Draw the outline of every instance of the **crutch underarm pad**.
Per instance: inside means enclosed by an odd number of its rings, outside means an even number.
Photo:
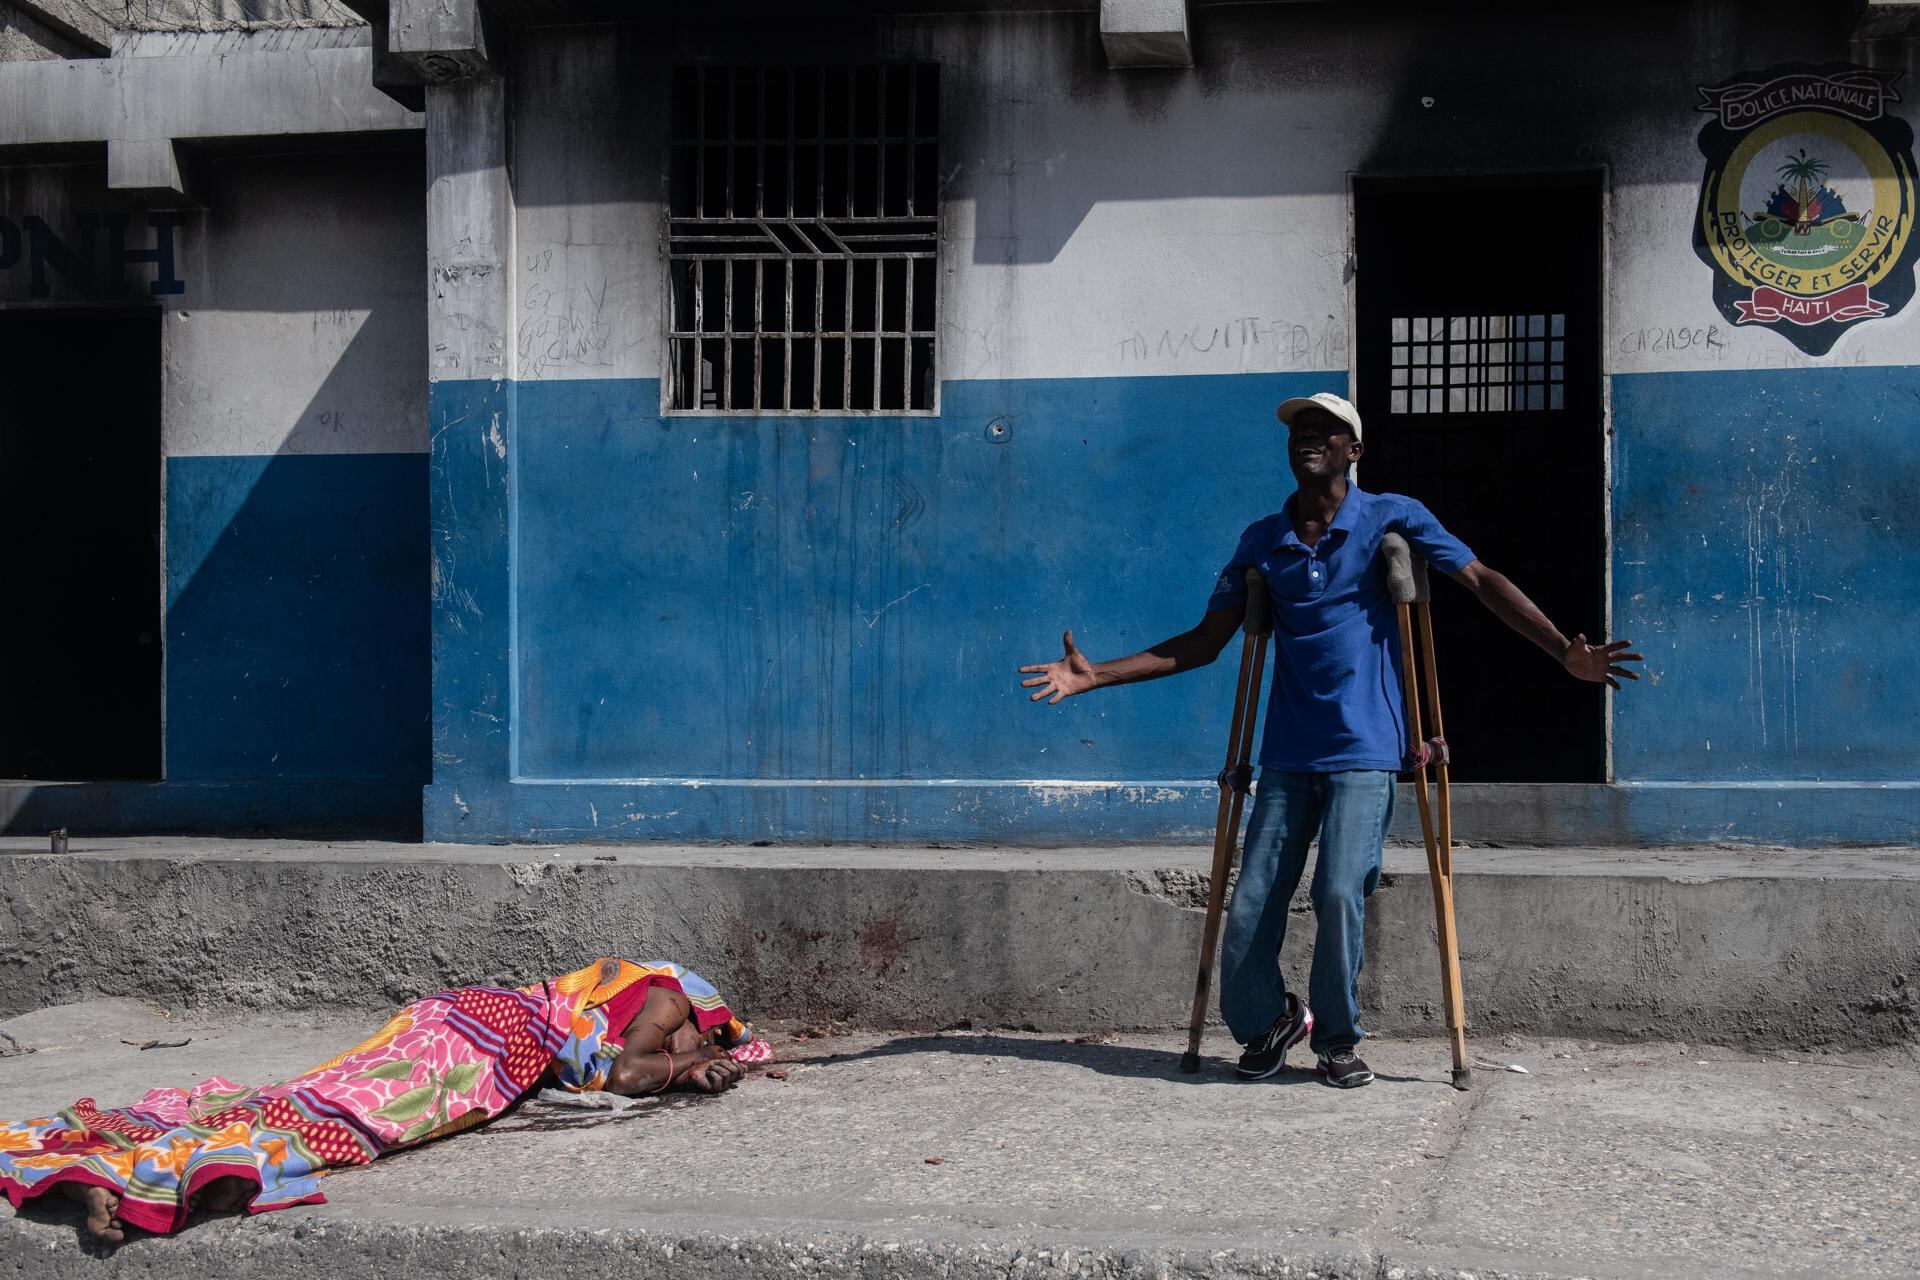
[[[1264,576],[1259,569],[1250,567],[1246,572],[1246,581],[1248,592],[1243,624],[1245,632],[1252,636],[1270,635],[1272,628],[1270,599]]]
[[[1428,601],[1430,597],[1428,575],[1424,559],[1414,555],[1405,539],[1397,533],[1389,533],[1383,537],[1379,549],[1391,600],[1397,605]]]

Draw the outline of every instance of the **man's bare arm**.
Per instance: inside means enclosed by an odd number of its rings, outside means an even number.
[[[1516,632],[1539,646],[1577,678],[1619,689],[1618,678],[1638,680],[1638,674],[1618,663],[1643,661],[1642,654],[1623,651],[1631,648],[1630,641],[1612,641],[1593,646],[1582,633],[1569,641],[1544,614],[1509,578],[1476,560],[1449,576],[1470,590],[1492,612]]]
[[[1076,648],[1070,629],[1063,636],[1063,657],[1055,662],[1021,666],[1022,686],[1033,690],[1030,701],[1046,700],[1051,704],[1098,687],[1158,679],[1210,664],[1223,650],[1241,624],[1243,609],[1209,610],[1197,626],[1127,657],[1094,663]]]

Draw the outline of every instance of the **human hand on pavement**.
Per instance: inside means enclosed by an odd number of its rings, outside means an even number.
[[[1071,630],[1063,634],[1064,656],[1059,660],[1051,663],[1022,666],[1019,673],[1032,675],[1021,682],[1023,687],[1035,689],[1029,700],[1037,702],[1046,697],[1050,705],[1093,688],[1096,682],[1094,666],[1075,646]]]
[[[696,1067],[686,1078],[686,1083],[691,1087],[702,1092],[718,1094],[733,1087],[744,1077],[745,1071],[741,1065],[730,1060],[723,1059]]]
[[[1643,661],[1643,656],[1633,652],[1621,652],[1631,647],[1631,641],[1613,641],[1597,645],[1589,644],[1583,634],[1574,637],[1561,657],[1562,664],[1569,673],[1582,681],[1603,682],[1615,689],[1621,688],[1616,677],[1636,680],[1638,673],[1616,664]]]

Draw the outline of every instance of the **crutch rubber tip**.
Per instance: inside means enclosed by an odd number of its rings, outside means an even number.
[[[1458,1067],[1453,1069],[1451,1084],[1457,1090],[1465,1091],[1471,1089],[1472,1079],[1472,1072],[1470,1067]]]
[[[1200,1056],[1195,1052],[1189,1051],[1183,1054],[1180,1064],[1180,1070],[1185,1073],[1191,1074],[1198,1073],[1200,1066]]]

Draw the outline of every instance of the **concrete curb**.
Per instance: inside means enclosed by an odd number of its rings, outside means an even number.
[[[1055,1031],[1184,1026],[1205,888],[1194,850],[962,851],[682,849],[493,849],[150,841],[65,856],[0,851],[0,901],[16,926],[0,947],[0,1013],[98,995],[140,997],[180,1007],[391,1007],[429,991],[480,980],[517,981],[568,970],[601,953],[675,957],[706,975],[747,1015],[923,1030],[965,1025]],[[1469,1015],[1475,1032],[1674,1039],[1755,1047],[1867,1046],[1920,1040],[1920,860],[1910,853],[1615,855],[1510,851],[1461,853],[1457,895]],[[1368,966],[1361,985],[1369,1030],[1403,1035],[1441,1030],[1431,904],[1419,851],[1394,850],[1368,913]],[[1311,928],[1295,927],[1286,945],[1289,973],[1306,973]],[[1297,924],[1311,925],[1304,898],[1292,906]]]
[[[1346,1241],[1295,1241],[1273,1247],[1144,1235],[1133,1239],[901,1233],[894,1236],[795,1227],[775,1231],[709,1220],[636,1229],[587,1221],[508,1225],[452,1214],[435,1223],[325,1220],[295,1210],[248,1219],[207,1222],[171,1239],[139,1238],[111,1252],[77,1244],[72,1223],[31,1210],[0,1226],[0,1269],[56,1280],[92,1280],[102,1275],[163,1279],[203,1275],[248,1280],[378,1280],[397,1275],[461,1275],[475,1278],[590,1274],[632,1280],[789,1280],[796,1275],[830,1280],[1159,1280],[1566,1280],[1639,1275],[1645,1272],[1568,1269],[1468,1250],[1409,1249],[1379,1252]]]

